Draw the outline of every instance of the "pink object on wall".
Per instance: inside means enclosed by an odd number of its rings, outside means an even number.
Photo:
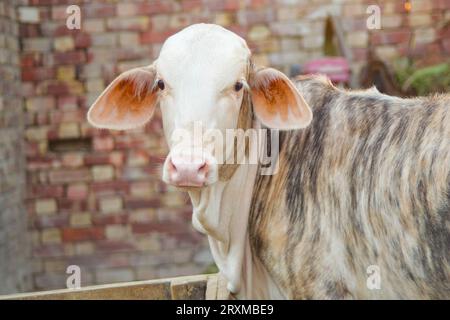
[[[332,82],[340,83],[345,82],[349,82],[350,78],[350,68],[348,62],[345,58],[341,57],[327,57],[308,61],[304,66],[304,73],[309,74],[323,74],[329,77]]]

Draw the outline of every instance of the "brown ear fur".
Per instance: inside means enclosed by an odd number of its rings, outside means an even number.
[[[252,79],[251,87],[252,91],[252,99],[254,111],[259,120],[265,125],[270,128],[283,130],[298,129],[303,128],[309,125],[312,119],[312,114],[311,110],[306,102],[290,80],[281,72],[271,68],[257,70]]]
[[[154,85],[156,72],[153,66],[136,68],[123,73],[116,78],[104,91],[100,96],[93,104],[88,112],[88,120],[94,127],[119,130],[123,130],[135,128],[143,125],[150,120],[153,114],[157,100],[157,89]]]

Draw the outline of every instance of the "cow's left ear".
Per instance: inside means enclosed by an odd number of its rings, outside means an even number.
[[[125,72],[118,76],[102,93],[89,109],[87,117],[90,124],[98,128],[102,128],[120,130],[132,129],[143,125],[150,120],[154,112],[157,101],[157,88],[155,84],[156,69],[152,66],[133,69]]]
[[[265,125],[270,128],[282,130],[300,129],[308,126],[312,119],[312,113],[310,108],[304,99],[295,87],[291,80],[281,72],[272,68],[265,68],[256,71],[250,84],[251,88],[253,105],[254,111],[259,120]]]

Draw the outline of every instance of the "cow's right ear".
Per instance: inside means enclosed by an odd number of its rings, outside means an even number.
[[[125,72],[118,76],[103,92],[92,105],[88,111],[87,118],[90,124],[98,128],[102,128],[120,130],[132,129],[143,125],[150,120],[154,112],[157,101],[157,86],[155,86],[156,69],[152,66],[133,69]]]

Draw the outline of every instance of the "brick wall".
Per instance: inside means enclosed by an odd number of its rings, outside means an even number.
[[[0,294],[31,290],[31,283],[29,275],[30,265],[26,218],[26,211],[23,203],[24,197],[25,168],[23,139],[23,119],[22,100],[20,95],[19,34],[14,7],[7,2],[1,1],[0,6],[0,277]]]
[[[322,56],[323,36],[326,15],[331,13],[341,17],[346,39],[354,58],[352,68],[355,75],[363,64],[367,53],[366,9],[369,4],[378,3],[382,10],[382,30],[373,33],[373,42],[380,57],[389,62],[405,54],[410,35],[415,34],[417,44],[413,52],[417,57],[433,55],[440,59],[447,57],[450,52],[450,42],[437,29],[438,24],[450,16],[450,0],[413,0],[411,17],[407,17],[401,0],[277,0],[140,0],[24,0],[15,2],[19,23],[21,53],[20,57],[25,126],[27,187],[26,205],[30,221],[29,231],[33,255],[32,276],[35,290],[65,287],[66,267],[73,263],[82,268],[82,285],[202,273],[212,260],[208,252],[206,240],[191,228],[189,201],[185,195],[160,182],[160,166],[167,151],[158,114],[145,128],[124,133],[92,129],[85,120],[87,108],[108,84],[121,72],[133,67],[149,64],[157,57],[162,43],[169,35],[192,23],[209,22],[220,24],[247,38],[257,64],[273,66],[287,72],[293,64],[301,64],[310,59]],[[78,4],[81,9],[81,30],[70,30],[66,27],[67,5]],[[8,103],[8,112],[20,112],[11,108],[20,102]],[[14,161],[10,165],[17,166],[21,161]]]

